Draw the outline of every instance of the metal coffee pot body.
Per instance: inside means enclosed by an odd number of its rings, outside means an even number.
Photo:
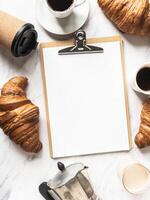
[[[52,200],[94,200],[98,199],[91,184],[90,181],[87,171],[87,167],[80,163],[70,165],[66,167],[61,163],[59,161],[58,166],[59,170],[60,170],[52,180],[50,180],[46,183],[42,183],[39,188],[40,192],[47,200],[51,199]]]

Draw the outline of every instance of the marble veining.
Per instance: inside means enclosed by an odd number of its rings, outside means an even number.
[[[27,90],[29,98],[40,107],[40,134],[44,147],[41,153],[37,155],[30,155],[22,151],[19,147],[15,145],[0,131],[0,200],[25,200],[29,199],[36,200],[43,200],[42,196],[38,193],[38,186],[42,181],[46,181],[56,173],[56,166],[57,160],[50,159],[48,142],[44,101],[41,75],[39,54],[38,50],[36,51],[26,58],[17,59],[12,57],[7,51],[0,47],[0,86],[8,79],[12,76],[17,75],[23,75],[29,77],[29,85]],[[132,36],[120,33],[104,15],[98,6],[96,0],[88,0],[90,4],[90,10],[89,19],[84,28],[87,33],[87,37],[100,37],[116,35],[121,35],[124,41],[125,45],[126,74],[128,91],[130,115],[131,121],[132,138],[134,138],[139,126],[139,115],[143,98],[133,92],[130,86],[130,81],[134,72],[139,66],[150,62],[150,38],[146,37]],[[130,153],[118,153],[79,157],[66,159],[59,159],[67,164],[74,162],[83,162],[90,167],[89,172],[97,194],[102,197],[103,200],[149,200],[150,190],[143,195],[135,196],[128,194],[120,183],[117,172],[117,168],[120,161],[127,154],[141,162],[150,168],[150,148],[147,148],[141,151],[137,149],[133,142],[133,147],[134,147]],[[39,34],[39,42],[53,41],[54,39],[49,36],[49,34],[42,29],[36,20],[35,13],[35,6],[36,0],[0,0],[0,9],[7,11],[21,18],[34,24]]]

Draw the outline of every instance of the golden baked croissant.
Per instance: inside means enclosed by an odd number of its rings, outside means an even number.
[[[150,35],[150,9],[149,0],[98,0],[99,5],[102,9],[108,18],[123,32],[131,34],[142,35]]]
[[[36,153],[40,151],[42,147],[42,145],[39,139],[39,111],[38,107],[33,104],[32,103],[26,96],[25,89],[27,85],[27,78],[23,77],[15,77],[11,79],[3,86],[3,87],[1,91],[0,102],[0,128],[2,128],[5,134],[13,141],[17,144],[19,144],[24,150],[28,152],[32,152]]]
[[[141,112],[141,122],[139,131],[135,138],[135,142],[139,148],[143,148],[147,146],[150,146],[150,101],[148,101],[144,103],[143,108]]]

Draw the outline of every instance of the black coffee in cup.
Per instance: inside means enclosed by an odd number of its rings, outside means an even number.
[[[48,3],[51,8],[55,11],[63,11],[68,9],[72,4],[74,0],[47,0]]]
[[[140,89],[147,91],[150,90],[150,68],[149,67],[145,67],[140,70],[139,71],[137,74],[136,80],[137,84],[138,85]]]

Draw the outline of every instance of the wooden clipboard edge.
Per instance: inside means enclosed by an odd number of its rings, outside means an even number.
[[[39,45],[41,64],[41,68],[43,83],[43,87],[45,103],[46,114],[47,124],[48,135],[50,154],[51,158],[55,158],[53,156],[53,144],[51,134],[50,121],[48,105],[48,99],[47,94],[46,81],[44,64],[44,60],[43,49],[46,48],[52,47],[65,46],[72,45],[72,40],[67,40],[69,41],[60,41],[54,42],[42,43]],[[111,42],[120,41],[120,48],[121,56],[122,68],[124,85],[124,89],[125,103],[127,120],[129,144],[129,150],[125,150],[128,151],[130,151],[132,147],[131,128],[129,110],[128,97],[127,92],[127,88],[125,70],[125,64],[123,42],[121,36],[114,36],[110,37],[94,38],[87,39],[87,43],[90,44],[107,42]],[[69,155],[68,157],[70,157]]]
[[[87,43],[90,44],[100,42],[98,43],[109,42],[120,41],[122,40],[120,36],[113,36],[111,37],[107,37],[97,38],[93,38],[87,39]],[[43,48],[55,47],[64,46],[72,45],[73,44],[73,40],[69,40],[67,41],[59,41],[55,42],[43,43],[40,44],[40,52],[41,52]]]
[[[46,117],[47,125],[48,137],[49,145],[50,155],[52,159],[53,157],[53,147],[51,133],[51,128],[50,121],[48,104],[47,88],[46,83],[45,71],[44,62],[44,57],[41,44],[40,44],[39,48],[40,52],[41,68],[42,79],[43,85],[44,97],[45,105]]]
[[[126,75],[125,68],[125,64],[124,49],[124,45],[123,40],[121,40],[120,45],[121,56],[122,68],[123,75],[124,87],[124,93],[125,101],[126,107],[125,105],[126,109],[127,123],[128,128],[128,132],[129,144],[129,149],[130,147],[129,152],[132,148],[132,141],[131,126],[130,119],[129,104],[128,97],[127,88]]]

